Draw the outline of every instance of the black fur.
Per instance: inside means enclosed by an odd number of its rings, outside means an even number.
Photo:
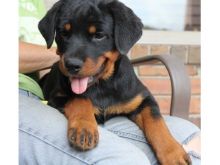
[[[50,48],[55,36],[55,40],[59,51],[66,58],[78,58],[84,61],[88,56],[95,61],[104,53],[110,51],[115,50],[120,53],[119,57],[115,63],[114,72],[108,80],[100,80],[91,86],[82,94],[78,95],[72,92],[70,85],[69,78],[62,74],[58,67],[58,63],[54,64],[51,71],[40,83],[42,87],[45,98],[49,101],[49,105],[59,109],[62,113],[64,105],[67,101],[76,97],[89,98],[92,102],[94,106],[99,108],[102,113],[98,116],[96,116],[98,122],[102,122],[114,116],[112,115],[105,116],[105,109],[110,106],[120,103],[126,103],[137,95],[142,94],[145,99],[141,105],[131,113],[127,114],[122,114],[130,117],[138,113],[146,106],[152,106],[153,116],[160,116],[158,105],[149,91],[138,79],[135,74],[132,66],[129,60],[125,55],[141,36],[143,26],[140,19],[130,9],[120,2],[113,0],[64,0],[56,3],[52,8],[40,22],[39,25],[39,29],[46,41],[48,49]],[[102,33],[105,37],[100,43],[94,35],[86,34],[86,27],[90,24],[97,26],[97,31]],[[67,32],[63,29],[64,23],[70,23],[73,28]]]

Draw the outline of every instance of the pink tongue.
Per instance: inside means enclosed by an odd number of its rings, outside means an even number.
[[[86,91],[89,78],[90,77],[87,77],[79,79],[75,78],[77,79],[72,78],[71,81],[71,87],[73,92],[77,94],[81,94],[85,92]]]

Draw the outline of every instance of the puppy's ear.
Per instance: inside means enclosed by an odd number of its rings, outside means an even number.
[[[143,25],[140,19],[135,15],[133,11],[122,3],[117,1],[114,1],[109,4],[109,7],[113,17],[115,26],[114,33],[116,47],[121,54],[127,54],[127,53],[132,46],[136,43],[141,36],[142,35],[142,31]]]
[[[56,19],[57,13],[62,3],[60,2],[62,1],[57,1],[59,2],[56,2],[53,6],[40,21],[38,25],[39,30],[44,38],[47,44],[47,48],[49,49],[52,45],[54,38],[55,33],[55,29]]]

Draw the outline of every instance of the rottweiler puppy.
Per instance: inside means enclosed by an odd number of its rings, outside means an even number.
[[[163,165],[184,165],[191,164],[190,159],[182,147],[171,135],[162,117],[157,103],[150,92],[138,79],[126,54],[142,35],[142,29],[143,25],[138,17],[134,14],[132,10],[117,0],[60,0],[51,8],[39,23],[39,29],[47,44],[47,48],[50,48],[55,38],[57,46],[57,54],[60,55],[60,61],[52,66],[50,73],[45,76],[40,83],[49,105],[58,109],[65,115],[68,120],[68,139],[71,145],[80,150],[86,150],[94,148],[98,143],[99,139],[98,128],[98,123],[102,123],[115,116],[121,115],[126,116],[137,124],[144,133],[146,137],[153,149],[159,161]]]

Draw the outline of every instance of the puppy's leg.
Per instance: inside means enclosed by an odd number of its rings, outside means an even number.
[[[94,108],[90,100],[86,99],[74,99],[66,104],[64,110],[66,118],[67,116],[68,122],[68,139],[71,145],[75,147],[80,150],[86,150],[94,148],[97,145],[99,137],[97,124],[96,121],[94,114]]]
[[[143,106],[143,108],[141,112],[134,116],[132,118],[143,131],[146,137],[154,150],[159,161],[161,165],[187,165],[191,164],[191,161],[189,157],[180,144],[173,138],[168,129],[162,117],[159,112],[159,108],[155,105],[156,106]]]

